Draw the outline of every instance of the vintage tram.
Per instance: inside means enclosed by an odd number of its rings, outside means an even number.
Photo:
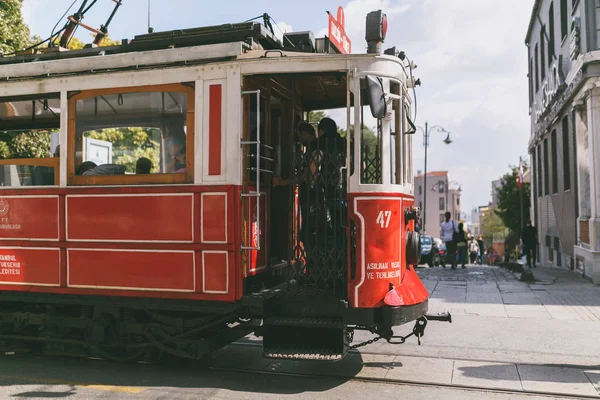
[[[274,358],[340,360],[348,352],[355,329],[364,329],[393,342],[393,327],[413,321],[415,335],[422,335],[427,319],[450,320],[450,315],[428,316],[428,293],[416,274],[419,238],[413,227],[419,212],[413,206],[411,91],[415,84],[411,67],[395,50],[380,54],[388,23],[380,10],[368,16],[369,54],[348,54],[342,16],[329,18],[335,33],[316,41],[311,33],[289,33],[280,42],[264,24],[255,22],[140,35],[118,46],[46,51],[0,58],[0,343],[3,349],[27,349],[57,354],[91,355],[119,360],[156,357],[159,353],[197,359],[252,332],[263,337],[263,356]],[[320,123],[311,142],[300,145],[298,126],[322,109],[343,128]]]

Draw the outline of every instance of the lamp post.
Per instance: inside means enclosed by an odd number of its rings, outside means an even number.
[[[429,141],[429,137],[431,130],[434,130],[441,133],[446,133],[447,135],[446,139],[443,141],[447,144],[449,144],[453,141],[450,140],[450,133],[442,127],[437,125],[429,127],[426,121],[424,130],[421,126],[417,128],[423,131],[424,137],[424,145],[425,149],[424,162],[424,180],[423,187],[427,188],[427,156]],[[426,232],[426,213],[427,205],[426,201],[427,193],[427,189],[423,190],[423,199],[424,207],[422,211],[423,215],[423,231]]]

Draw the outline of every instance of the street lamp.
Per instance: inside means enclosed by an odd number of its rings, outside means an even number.
[[[428,148],[429,144],[429,136],[432,129],[438,132],[447,134],[447,136],[443,143],[449,144],[453,142],[450,138],[450,133],[442,127],[437,125],[429,127],[427,121],[425,124],[425,128],[420,127],[416,128],[419,129],[423,132],[424,136],[425,157],[424,160],[424,180],[423,187],[427,188],[427,153]],[[423,230],[426,231],[426,211],[427,205],[426,201],[427,193],[427,189],[426,190],[423,191],[423,199],[424,207],[422,211],[423,215]]]

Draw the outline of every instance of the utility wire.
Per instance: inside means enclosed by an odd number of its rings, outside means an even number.
[[[51,33],[51,37],[53,37],[55,33],[55,30],[62,20],[64,20],[65,16],[69,13],[70,10],[75,4],[78,0],[74,0],[57,22],[53,28]],[[52,44],[52,42],[49,43]]]

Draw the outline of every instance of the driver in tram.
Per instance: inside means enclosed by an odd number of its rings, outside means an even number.
[[[346,214],[346,206],[341,169],[345,165],[346,151],[346,139],[340,136],[335,121],[325,116],[320,122],[318,126],[319,138],[311,145],[311,161],[310,165],[311,185],[317,188],[324,198],[326,213],[327,242],[328,246],[334,246],[338,249],[343,247],[345,239],[343,221]],[[319,199],[313,198],[316,202],[318,207]]]

